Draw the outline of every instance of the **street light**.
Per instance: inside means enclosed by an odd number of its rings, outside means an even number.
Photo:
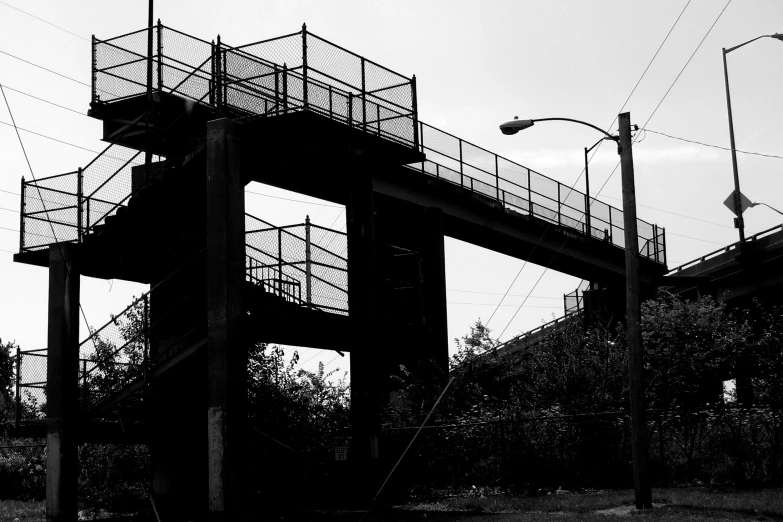
[[[752,207],[761,205],[766,207],[778,213],[779,214],[783,215],[783,212],[765,203],[761,202],[754,202],[749,205],[749,208]]]
[[[567,118],[547,118],[523,120],[516,118],[500,125],[501,132],[506,135],[512,135],[522,130],[533,126],[535,122],[550,121],[564,121],[576,123],[590,127],[604,134],[607,138],[617,142],[621,161],[625,250],[626,282],[626,308],[628,348],[628,363],[632,433],[632,449],[635,495],[635,502],[637,509],[648,509],[652,507],[651,485],[649,476],[647,432],[643,402],[644,392],[642,367],[641,308],[639,286],[639,255],[632,148],[630,113],[623,113],[618,116],[619,136],[613,136],[597,126],[578,120]]]
[[[735,142],[728,76],[726,55],[733,51],[762,38],[772,38],[783,41],[783,34],[776,33],[772,35],[764,35],[760,36],[728,49],[724,48],[722,49],[727,102],[730,140],[735,191],[733,193],[735,213],[737,217],[735,220],[735,227],[738,228],[740,241],[744,241],[745,237],[744,232],[744,223],[742,215],[741,195],[740,190]]]

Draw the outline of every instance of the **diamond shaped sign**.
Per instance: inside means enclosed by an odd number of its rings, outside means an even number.
[[[753,204],[745,195],[740,192],[740,205],[741,207],[738,213],[736,209],[735,210],[734,195],[736,191],[733,191],[723,203],[723,204],[737,216],[740,217],[743,212]]]

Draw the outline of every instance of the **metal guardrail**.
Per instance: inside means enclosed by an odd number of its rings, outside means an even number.
[[[418,147],[415,78],[408,78],[330,42],[308,31],[305,25],[299,32],[239,46],[227,46],[218,36],[216,43],[199,39],[163,25],[159,22],[156,26],[105,40],[92,37],[93,61],[92,90],[94,103],[116,101],[146,94],[148,90],[179,95],[215,109],[218,113],[238,117],[261,117],[301,110],[311,110],[413,148]],[[147,41],[152,30],[153,56],[147,57]]]
[[[572,229],[591,237],[606,241],[621,248],[625,248],[625,242],[622,211],[604,203],[512,161],[436,128],[421,122],[419,135],[422,151],[428,156],[425,161],[406,166],[426,175],[441,179],[500,203],[504,208],[539,218],[552,224]],[[637,223],[640,251],[640,255],[657,263],[666,265],[665,230],[638,218]],[[586,222],[586,208],[590,208],[589,231]]]
[[[160,24],[106,40],[93,39],[93,103],[105,103],[143,95],[149,90],[182,96],[232,118],[254,118],[304,110],[314,111],[356,128],[425,152],[428,160],[407,167],[444,180],[499,202],[506,208],[566,227],[624,248],[623,212],[525,167],[418,120],[415,77],[409,79],[307,31],[305,27],[296,33],[235,47],[199,39]],[[116,146],[110,156],[106,151],[82,170],[22,184],[22,228],[20,251],[38,249],[57,240],[76,241],[124,204],[131,195],[130,170],[141,152]],[[666,265],[665,230],[638,219],[640,256]],[[152,30],[154,54],[147,57],[147,38]],[[113,169],[102,166],[113,158],[120,166]],[[590,211],[589,226],[584,223],[588,207]]]
[[[670,270],[667,275],[673,275],[689,267],[713,258],[732,250],[737,250],[742,241],[738,241],[716,250],[678,266]],[[761,238],[766,237],[775,233],[783,231],[783,224],[781,224],[758,233],[745,239],[744,243],[756,241]]]

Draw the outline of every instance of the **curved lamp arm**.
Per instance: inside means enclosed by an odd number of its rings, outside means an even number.
[[[600,128],[592,124],[579,120],[568,118],[552,117],[554,118],[546,118],[523,120],[515,119],[504,123],[500,125],[500,130],[505,134],[510,135],[515,134],[519,131],[533,126],[535,122],[550,121],[564,121],[576,123],[590,127],[600,132],[610,139],[619,143],[619,137],[612,135]]]
[[[768,208],[778,213],[779,214],[783,215],[783,212],[782,212],[775,208],[765,203],[760,202],[750,203],[749,207],[752,207],[760,205],[766,206]]]
[[[746,45],[762,38],[774,38],[783,41],[783,34],[776,33],[772,35],[762,35],[752,39],[743,43],[727,49],[724,48],[723,51],[724,55]]]

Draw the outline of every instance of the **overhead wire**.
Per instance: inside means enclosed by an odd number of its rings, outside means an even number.
[[[680,13],[672,25],[650,61],[623,104],[619,112],[620,114],[633,95],[646,74],[670,36],[687,8],[690,4],[692,0],[688,0]],[[527,265],[530,258],[537,248],[543,236],[551,225],[548,223],[544,233],[540,236],[538,241],[509,286],[507,291],[510,291]],[[570,188],[569,195],[581,178],[585,172],[584,168]],[[492,313],[486,324],[488,325],[498,310],[503,300],[502,298],[497,308]],[[593,158],[604,141],[601,141],[594,151],[592,156],[587,161]],[[531,290],[532,293],[538,283],[546,272],[546,269]],[[609,127],[610,129],[618,119],[616,115]],[[504,329],[503,332],[507,329],[509,322]],[[589,194],[587,203],[589,206]]]
[[[660,135],[668,138],[702,146],[728,151],[732,151],[731,148],[716,145],[688,139],[679,137],[645,128],[644,131],[654,134]],[[735,149],[734,152],[739,153],[763,157],[777,159],[783,159],[783,156],[746,151]]]
[[[648,119],[642,127],[644,130],[654,116],[680,77],[713,29],[722,16],[726,9],[730,4],[732,0],[728,0],[728,1],[719,14],[687,61],[664,95],[658,103]],[[607,179],[596,194],[596,197],[601,194],[606,185],[620,164],[619,161]],[[554,258],[554,256],[549,264],[533,286],[530,292],[534,291],[541,279],[546,273]],[[520,306],[505,327],[498,339],[503,335],[516,316],[521,306]],[[567,238],[556,253],[555,257],[558,255],[568,238]],[[633,143],[638,139],[639,135],[638,132],[631,143]],[[683,13],[681,13],[674,25],[676,25]],[[664,41],[665,42],[671,32],[671,29]],[[691,0],[685,5],[686,9]]]
[[[91,41],[87,38],[62,27],[21,9],[1,0],[0,3],[8,7],[24,14],[53,27],[69,34],[76,37],[88,42]]]

